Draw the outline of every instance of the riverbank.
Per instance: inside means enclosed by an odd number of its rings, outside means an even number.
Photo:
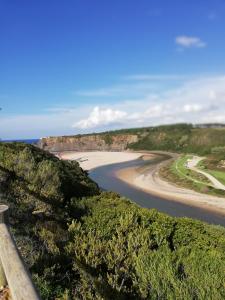
[[[143,191],[151,195],[159,197],[168,200],[207,210],[224,215],[225,215],[225,198],[217,197],[195,192],[195,191],[177,186],[160,178],[159,173],[159,168],[166,164],[168,160],[159,163],[155,162],[154,164],[140,167],[136,166],[119,170],[114,175],[120,180],[131,186]],[[136,160],[142,158],[142,160],[155,160],[158,154],[164,154],[161,152],[149,152],[100,152],[94,151],[92,152],[62,152],[58,155],[61,159],[76,160],[84,170],[91,171],[99,167]],[[176,157],[175,153],[170,155]]]
[[[126,183],[150,194],[166,199],[201,208],[225,215],[225,198],[217,197],[204,194],[196,192],[195,191],[179,187],[160,178],[159,173],[159,169],[166,163],[165,162],[148,167],[148,168],[143,170],[142,168],[134,167],[129,168],[120,170],[116,172],[115,176]]]
[[[85,170],[89,171],[101,166],[119,163],[135,160],[143,156],[144,159],[153,157],[153,154],[145,154],[141,152],[100,152],[95,151],[91,152],[62,152],[56,155],[60,158],[67,160],[74,160],[78,161],[81,167]]]

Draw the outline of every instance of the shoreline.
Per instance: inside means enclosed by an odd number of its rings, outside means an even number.
[[[144,160],[146,156],[150,158],[155,156],[154,155],[154,154],[149,153],[125,151],[121,152],[92,151],[82,152],[68,152],[64,151],[66,152],[61,152],[56,155],[60,158],[60,159],[77,161],[81,167],[82,168],[87,171],[91,171],[96,168],[103,166],[120,163],[126,162],[138,159],[140,159],[142,156]]]
[[[174,184],[166,181],[159,177],[158,170],[164,164],[168,162],[168,158],[166,161],[160,162],[147,167],[131,167],[120,170],[114,173],[115,177],[129,185],[154,196],[157,196],[166,200],[180,203],[199,208],[225,216],[225,198],[217,197],[199,193],[194,191],[177,186]],[[152,152],[144,151],[136,152],[126,151],[120,152],[89,151],[85,152],[62,152],[58,154],[60,159],[76,160],[82,168],[87,171],[92,171],[99,167],[126,162],[138,159],[149,160],[156,158],[159,155],[166,155],[172,158],[176,157],[179,154],[173,153],[168,153],[153,151]]]
[[[193,206],[225,216],[225,198],[217,197],[199,193],[192,190],[186,189],[175,185],[171,183],[166,181],[159,177],[158,171],[160,167],[160,164],[158,164],[152,168],[148,171],[143,173],[139,171],[137,167],[133,167],[119,170],[114,174],[117,178],[121,180],[127,184],[145,192],[151,195],[157,196],[162,198],[166,200],[177,202],[191,206]]]

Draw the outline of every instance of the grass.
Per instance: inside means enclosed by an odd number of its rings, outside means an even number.
[[[188,160],[192,158],[192,156],[190,155],[184,155],[186,156],[182,156],[176,160],[172,166],[172,171],[176,173],[177,173],[177,175],[182,177],[188,180],[190,180],[194,182],[201,187],[202,187],[202,185],[210,186],[210,182],[205,176],[191,170],[186,167]]]
[[[187,155],[179,157],[176,161],[175,161],[160,169],[159,174],[160,172],[160,176],[169,182],[176,184],[177,186],[193,190],[197,192],[198,192],[215,196],[224,197],[225,197],[225,192],[222,190],[216,189],[210,185],[210,181],[204,176],[196,172],[190,170],[185,167],[185,165],[188,159],[192,157],[191,155]]]
[[[212,175],[223,184],[225,185],[225,172],[214,170],[208,170],[206,171]]]
[[[223,171],[218,170],[214,170],[210,168],[208,168],[206,162],[208,161],[200,161],[198,165],[198,168],[203,170],[215,177],[215,178],[223,184],[225,185],[225,172]],[[218,166],[214,165],[215,168],[218,168],[216,167]]]

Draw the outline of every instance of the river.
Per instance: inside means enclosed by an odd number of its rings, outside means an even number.
[[[193,206],[186,205],[182,203],[165,199],[152,195],[130,185],[122,181],[116,177],[115,173],[120,170],[126,168],[145,165],[147,162],[140,159],[129,161],[129,162],[115,164],[99,167],[93,170],[89,173],[90,177],[103,189],[113,191],[118,193],[122,196],[124,196],[130,199],[137,204],[142,207],[149,208],[154,208],[160,211],[176,217],[189,217],[195,219],[197,219],[213,224],[225,226],[225,216],[217,214],[208,210],[201,209]]]

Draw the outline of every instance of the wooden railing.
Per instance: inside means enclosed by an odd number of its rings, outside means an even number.
[[[41,300],[33,284],[31,277],[22,260],[17,249],[16,245],[10,232],[8,226],[8,206],[4,205],[0,205],[0,286],[8,285],[10,292],[12,300]]]

